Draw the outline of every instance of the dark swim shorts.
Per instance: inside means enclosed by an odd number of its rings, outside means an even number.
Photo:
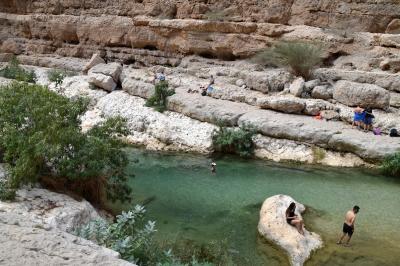
[[[343,233],[347,234],[351,237],[354,231],[353,227],[349,226],[348,224],[344,223],[343,226]]]

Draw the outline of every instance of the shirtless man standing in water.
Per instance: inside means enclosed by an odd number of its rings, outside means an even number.
[[[353,207],[353,209],[348,211],[345,216],[345,220],[343,226],[343,234],[337,243],[338,244],[342,244],[342,240],[344,239],[347,234],[348,236],[348,238],[345,244],[345,246],[348,246],[354,231],[354,227],[356,215],[359,212],[360,208],[360,207],[356,205],[356,206]]]

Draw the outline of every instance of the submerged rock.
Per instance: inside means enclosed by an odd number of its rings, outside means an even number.
[[[294,266],[301,266],[310,257],[311,252],[322,247],[323,243],[319,235],[315,234],[315,233],[304,230],[305,234],[304,236],[298,233],[298,232],[294,226],[291,226],[286,222],[285,211],[292,201],[296,203],[296,209],[295,213],[301,218],[301,213],[305,211],[305,206],[297,202],[289,196],[285,195],[276,195],[266,199],[261,207],[259,224],[258,225],[258,231],[263,236],[286,251],[289,256],[291,264]]]

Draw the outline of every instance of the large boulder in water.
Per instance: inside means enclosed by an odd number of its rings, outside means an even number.
[[[301,218],[301,213],[305,211],[305,206],[302,204],[297,202],[289,196],[285,195],[276,195],[266,199],[263,204],[260,213],[260,218],[258,228],[259,233],[267,239],[285,250],[288,255],[293,266],[301,266],[310,256],[312,251],[322,247],[323,243],[319,235],[308,231],[304,230],[305,234],[304,236],[300,234],[294,226],[289,225],[286,221],[285,212],[291,202],[296,202],[296,209],[295,213]]]

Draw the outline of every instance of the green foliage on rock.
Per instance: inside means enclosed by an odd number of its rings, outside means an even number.
[[[254,57],[255,61],[262,64],[268,64],[288,68],[294,75],[303,76],[306,80],[311,77],[313,69],[319,65],[322,61],[322,57],[323,51],[321,46],[313,44],[302,42],[280,42],[272,47],[261,52]]]
[[[206,258],[211,258],[217,261],[222,261],[223,259],[213,246],[206,249],[202,247],[194,249],[193,246],[183,245],[177,252],[182,258],[176,256],[172,249],[164,250],[163,247],[154,240],[154,236],[157,231],[155,227],[155,221],[145,221],[145,208],[137,204],[134,209],[116,216],[116,222],[110,223],[103,220],[94,220],[80,228],[76,231],[76,235],[93,241],[101,245],[114,250],[121,254],[122,259],[141,265],[174,266],[211,266],[215,264],[204,261],[205,257],[198,260],[196,256],[207,256]],[[229,265],[225,264],[217,263],[216,265]],[[226,250],[224,254],[228,254]]]
[[[122,149],[124,145],[118,137],[127,135],[125,121],[120,118],[109,119],[83,134],[80,125],[80,118],[87,109],[88,101],[84,99],[71,100],[50,91],[45,87],[23,83],[15,82],[9,85],[0,88],[0,146],[4,152],[4,161],[10,165],[9,178],[10,187],[15,189],[24,184],[38,181],[50,188],[57,190],[68,190],[80,195],[95,203],[101,203],[106,197],[111,200],[129,200],[130,189],[125,185],[126,176],[124,170],[128,162],[127,156]]]
[[[11,60],[6,67],[0,70],[0,76],[5,78],[12,79],[25,82],[35,83],[37,79],[36,75],[34,71],[28,71],[21,67],[19,62],[17,58],[14,56]]]
[[[115,223],[109,224],[103,220],[96,220],[91,222],[78,230],[77,235],[84,238],[89,239],[99,244],[114,250],[120,253],[123,259],[127,260],[134,263],[138,263],[147,265],[148,262],[153,260],[152,256],[151,247],[153,244],[153,236],[156,231],[155,226],[155,222],[149,221],[145,222],[144,219],[145,210],[143,206],[136,205],[134,209],[117,216]]]
[[[0,200],[5,201],[12,200],[14,199],[16,194],[16,190],[12,188],[10,184],[8,179],[0,179]]]
[[[249,157],[253,156],[254,152],[254,148],[253,137],[256,133],[256,130],[251,126],[247,126],[236,128],[231,128],[220,125],[218,130],[215,131],[213,135],[213,145],[215,150],[228,153],[234,153],[238,154],[243,157]]]
[[[64,79],[67,75],[67,73],[61,70],[54,69],[47,71],[47,76],[49,80],[50,81],[55,83],[56,88],[60,86],[62,83]]]
[[[381,170],[386,174],[391,176],[400,177],[400,153],[397,153],[388,157],[382,162],[381,166]]]
[[[146,102],[146,106],[151,107],[152,107],[159,112],[163,112],[166,110],[167,98],[167,97],[172,95],[176,93],[175,92],[174,89],[169,89],[169,86],[167,81],[159,81],[155,86],[155,92]]]

